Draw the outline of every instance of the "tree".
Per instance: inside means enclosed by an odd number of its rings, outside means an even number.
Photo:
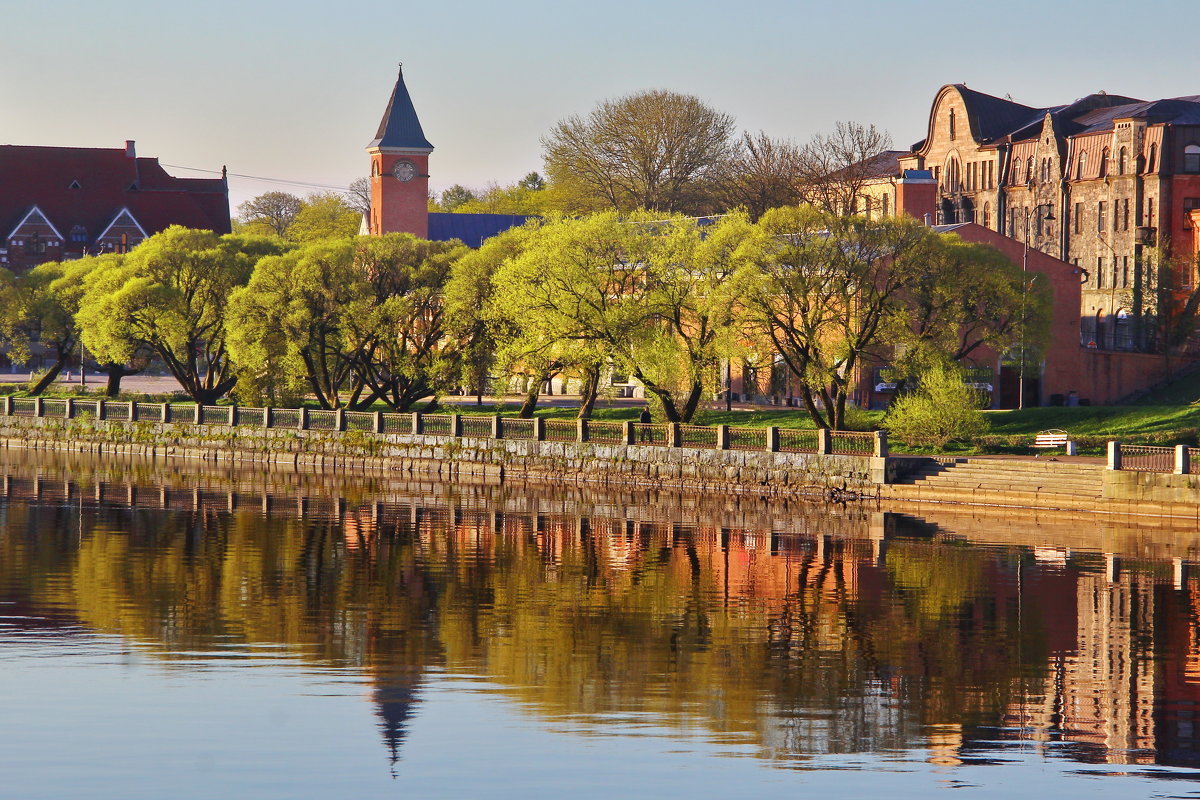
[[[756,220],[770,209],[799,203],[802,199],[800,150],[789,141],[773,139],[764,132],[753,135],[747,132],[742,137],[734,155],[727,163],[720,185],[720,194],[726,206],[745,208],[752,220]]]
[[[825,213],[808,206],[770,210],[758,223],[757,236],[747,242],[738,281],[746,328],[762,337],[797,379],[803,404],[817,426],[841,431],[845,425],[845,410],[860,362],[881,345],[905,290],[912,286],[936,235],[909,217],[890,217],[869,222],[863,218]]]
[[[877,159],[892,147],[891,136],[873,126],[852,122],[838,122],[833,133],[816,135],[798,151],[799,174],[804,199],[821,210],[835,214],[852,214],[857,200],[868,181],[876,176],[878,165]]]
[[[982,393],[967,385],[960,369],[956,366],[939,364],[922,371],[916,390],[896,397],[889,409],[885,424],[888,431],[909,445],[934,447],[940,449],[952,441],[967,441],[985,432],[988,424],[980,410],[986,400]]]
[[[346,199],[346,205],[361,215],[369,218],[372,196],[370,179],[366,177],[360,177],[351,182],[345,195]]]
[[[538,172],[532,171],[524,176],[517,184],[520,188],[532,191],[540,191],[546,188],[546,181]]]
[[[260,235],[274,235],[282,238],[286,237],[303,204],[299,197],[285,192],[267,192],[239,205],[238,221],[242,232]]]
[[[574,115],[559,122],[542,140],[545,163],[552,185],[564,185],[587,200],[615,210],[650,209],[658,211],[691,213],[707,209],[710,185],[732,153],[733,117],[715,110],[696,97],[663,90],[652,90],[604,101],[585,118]]]
[[[99,360],[123,364],[134,358],[141,346],[153,350],[184,389],[197,403],[214,403],[237,383],[233,364],[227,355],[225,321],[230,293],[248,280],[253,266],[262,256],[278,254],[282,249],[278,241],[238,235],[219,236],[211,232],[173,226],[149,238],[121,259],[100,262],[88,277],[77,317],[85,345]]]
[[[287,233],[287,238],[292,241],[301,242],[310,242],[322,239],[337,239],[356,235],[359,231],[362,223],[362,215],[349,204],[345,195],[329,192],[311,194],[303,200]]]
[[[440,200],[440,208],[446,212],[452,212],[457,210],[463,205],[478,199],[474,192],[460,184],[455,184],[441,193]]]

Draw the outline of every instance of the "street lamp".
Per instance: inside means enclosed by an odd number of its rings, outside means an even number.
[[[1018,409],[1024,410],[1025,390],[1025,351],[1024,344],[1026,295],[1029,283],[1025,278],[1028,263],[1030,218],[1032,214],[1040,221],[1054,221],[1052,204],[1046,203],[1025,209],[1024,230],[1024,243],[1022,263],[1023,280],[1022,281],[1021,323],[1020,337]],[[1045,216],[1041,215],[1045,208]]]

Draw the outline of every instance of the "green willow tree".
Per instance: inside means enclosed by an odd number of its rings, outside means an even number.
[[[219,236],[211,232],[173,226],[147,239],[123,258],[100,262],[88,277],[77,318],[85,345],[99,360],[123,364],[133,359],[142,347],[153,351],[184,389],[197,403],[213,403],[236,385],[236,372],[227,352],[225,322],[229,298],[234,289],[248,282],[254,264],[263,256],[278,254],[283,247],[277,240],[233,235]]]

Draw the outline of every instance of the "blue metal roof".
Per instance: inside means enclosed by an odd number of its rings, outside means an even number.
[[[472,248],[479,248],[485,240],[512,228],[519,227],[533,217],[520,215],[451,213],[435,212],[428,215],[428,238],[432,241],[448,241],[456,238]]]
[[[433,146],[425,137],[410,96],[405,84],[401,70],[391,97],[380,124],[375,138],[367,147],[427,149],[432,150]]]

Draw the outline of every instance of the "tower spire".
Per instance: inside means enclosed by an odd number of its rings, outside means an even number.
[[[403,73],[403,63],[400,62],[396,84],[377,131],[376,137],[367,148],[390,148],[431,151],[434,147],[426,138],[405,83]]]

